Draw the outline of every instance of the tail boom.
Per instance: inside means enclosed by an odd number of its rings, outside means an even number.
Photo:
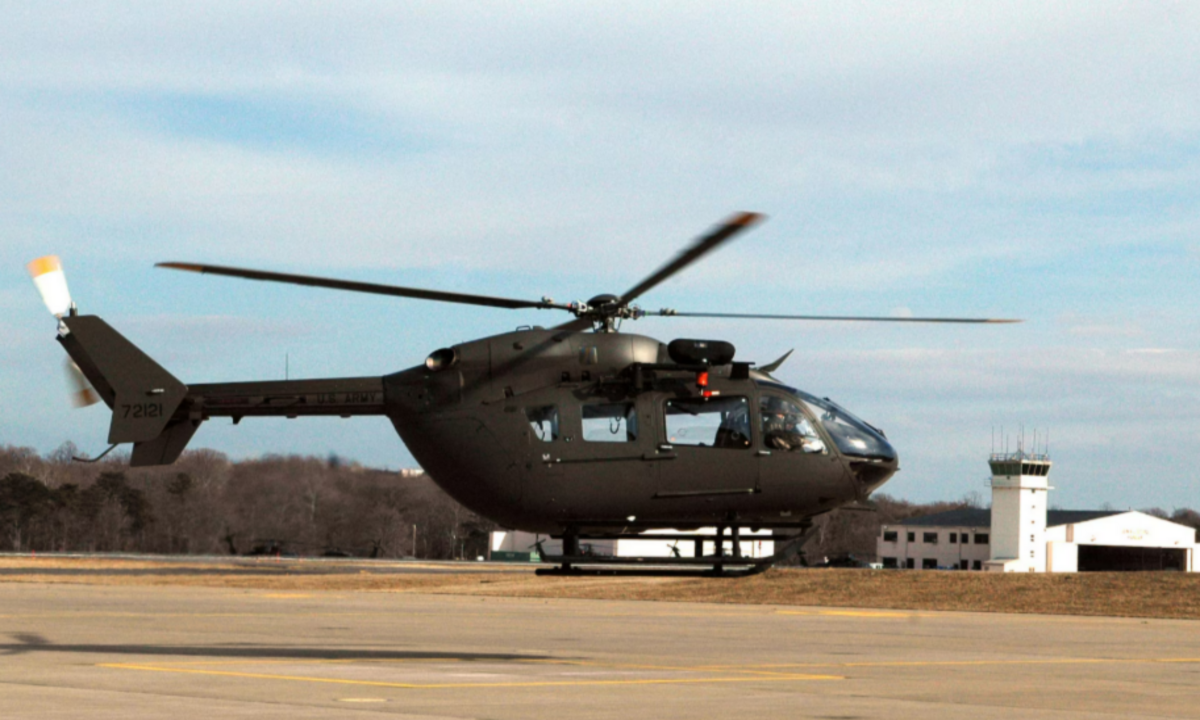
[[[184,385],[99,317],[72,315],[63,318],[58,340],[112,411],[109,444],[134,443],[131,466],[170,464],[177,459],[201,423],[213,416],[231,417],[236,424],[244,417],[281,416],[285,417],[385,415],[384,387],[382,377],[367,377]]]
[[[353,378],[247,382],[211,384],[197,384],[190,386],[185,403],[190,413],[197,413],[204,419],[215,416],[231,417],[236,421],[249,416],[332,416],[385,415],[383,382],[381,377],[357,377]]]

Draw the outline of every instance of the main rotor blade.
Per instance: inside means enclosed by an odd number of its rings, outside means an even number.
[[[568,309],[564,306],[544,301],[531,301],[422,289],[355,281],[210,265],[176,262],[156,263],[156,267],[256,280],[328,288],[358,292],[464,304],[514,309],[532,308],[545,309]]]
[[[687,249],[667,264],[622,295],[620,299],[620,305],[626,305],[638,297],[718,247],[724,242],[762,220],[766,216],[751,212],[742,212],[730,217],[707,234],[698,239]]]
[[[701,313],[679,312],[670,310],[644,312],[645,316],[745,319],[795,320],[808,321],[888,322],[925,323],[995,324],[1009,324],[1024,322],[1019,319],[958,318],[906,317],[830,316],[763,314],[718,313]]]

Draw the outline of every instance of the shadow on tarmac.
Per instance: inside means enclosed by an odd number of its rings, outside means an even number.
[[[310,648],[245,644],[233,644],[202,647],[175,646],[80,644],[55,644],[38,633],[10,633],[9,637],[16,642],[8,644],[0,644],[0,655],[11,655],[46,652],[144,656],[157,657],[161,656],[249,659],[317,660],[395,660],[516,662],[552,659],[547,654],[475,653],[420,651]]]

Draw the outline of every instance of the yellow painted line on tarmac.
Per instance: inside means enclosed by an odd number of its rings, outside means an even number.
[[[913,612],[870,610],[778,610],[775,614],[784,615],[821,616],[848,617],[906,619],[917,617],[933,617],[935,615]]]
[[[263,673],[247,673],[231,671],[206,670],[119,663],[106,663],[97,665],[102,668],[154,672],[173,673],[265,680],[271,680],[404,689],[481,689],[559,687],[704,684],[844,680],[844,676],[813,674],[789,674],[750,676],[732,676],[705,678],[651,678],[616,680],[522,681],[466,683],[409,683],[329,678]]]
[[[651,664],[577,660],[543,659],[516,660],[520,663],[537,664],[568,665],[580,667],[606,668],[613,670],[637,670],[659,672],[700,672],[727,673],[731,672],[752,675],[774,676],[793,674],[771,666],[757,665],[722,665],[700,666],[666,665]]]
[[[877,661],[830,663],[790,663],[755,665],[761,671],[771,670],[782,671],[828,668],[842,669],[851,668],[894,668],[917,667],[970,667],[1036,665],[1143,664],[1176,663],[1181,664],[1200,663],[1200,658],[1049,658],[1045,659],[1032,658],[1028,659],[998,660],[905,661]],[[746,666],[732,666],[713,665],[696,667],[696,671],[726,672],[732,671]]]
[[[424,663],[479,662],[475,659],[467,660],[456,657],[390,658],[322,658],[316,659],[288,658],[283,656],[272,658],[249,659],[237,658],[226,658],[210,660],[171,660],[172,666],[239,665],[277,665],[281,663],[292,665],[335,665],[365,663],[383,664]]]
[[[798,671],[881,668],[966,667],[1126,664],[1200,664],[1200,658],[1169,657],[1165,658],[1035,658],[1015,660],[883,661],[828,663],[785,663],[775,664],[682,666],[545,659],[516,660],[516,664],[550,664],[662,673],[714,673],[715,677],[644,678],[594,680],[520,680],[500,682],[434,682],[414,683],[315,677],[311,676],[210,669],[195,667],[201,664],[306,664],[310,665],[368,663],[440,663],[463,662],[454,658],[296,660],[280,659],[205,661],[179,661],[170,666],[132,663],[104,663],[96,666],[111,669],[309,683],[419,690],[661,685],[687,685],[844,680],[844,675]]]

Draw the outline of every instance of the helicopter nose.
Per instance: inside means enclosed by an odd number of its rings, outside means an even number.
[[[856,459],[850,462],[850,469],[858,486],[861,497],[865,498],[888,481],[899,469],[898,457],[893,449],[891,458]]]

